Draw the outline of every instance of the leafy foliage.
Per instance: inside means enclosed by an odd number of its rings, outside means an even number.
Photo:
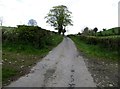
[[[95,33],[98,31],[98,28],[96,27],[93,29]]]
[[[7,30],[2,32],[3,33],[2,37],[3,35],[2,40],[3,38],[3,43],[12,43],[17,44],[21,44],[25,45],[23,44],[28,44],[37,48],[39,48],[39,49],[44,47],[49,44],[49,46],[52,42],[51,36],[56,33],[51,32],[41,28],[42,27],[34,26],[19,25],[18,26],[16,29],[11,30]]]
[[[87,27],[85,27],[82,33],[85,35],[88,35],[89,31],[89,28]]]
[[[120,40],[120,37],[103,37],[87,36],[81,36],[73,35],[69,35],[70,39],[71,37],[72,39],[76,44],[76,45],[80,51],[84,53],[85,55],[86,56],[92,58],[103,59],[107,59],[110,60],[108,59],[117,60],[120,58],[119,52],[120,50],[120,42],[119,44]]]
[[[47,18],[47,21],[45,21],[51,25],[51,26],[55,27],[56,31],[57,29],[60,35],[62,31],[63,34],[65,31],[66,30],[64,30],[66,26],[70,25],[74,25],[72,23],[71,17],[71,13],[66,6],[62,5],[58,5],[60,6],[55,6],[53,7],[45,18]]]

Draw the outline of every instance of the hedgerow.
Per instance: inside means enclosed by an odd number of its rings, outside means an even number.
[[[2,40],[4,44],[7,43],[21,44],[25,45],[28,44],[33,46],[37,48],[42,48],[46,46],[47,45],[52,45],[52,40],[51,38],[53,34],[57,34],[54,32],[53,32],[40,28],[42,27],[34,26],[19,25],[18,24],[17,28],[11,30],[7,30],[3,29],[2,32]]]
[[[99,45],[99,46],[108,50],[116,50],[120,49],[120,37],[102,37],[88,36],[81,36],[79,37],[80,39],[81,40],[87,43],[87,44],[94,45]]]

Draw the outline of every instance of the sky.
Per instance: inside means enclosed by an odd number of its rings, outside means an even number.
[[[120,2],[119,0],[118,7],[118,27],[120,27]]]
[[[0,0],[0,17],[4,18],[3,19],[3,25],[6,26],[13,26],[25,24],[27,25],[29,19],[35,19],[37,22],[38,26],[53,31],[54,29],[55,28],[50,26],[50,25],[46,23],[46,19],[44,19],[44,18],[48,13],[50,9],[54,6],[60,5],[64,5],[68,7],[68,10],[72,12],[72,16],[73,26],[69,26],[66,28],[67,32],[66,34],[75,34],[82,31],[85,27],[90,27],[88,28],[92,29],[96,27],[100,30],[99,31],[105,28],[109,29],[110,28],[117,27],[118,25],[118,4],[119,0]]]

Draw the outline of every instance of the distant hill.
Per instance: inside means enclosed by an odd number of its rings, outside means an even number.
[[[7,30],[11,30],[16,28],[17,27],[12,27],[2,26],[3,31],[4,29]]]
[[[107,36],[116,35],[120,35],[120,27],[114,27],[116,28],[112,28],[104,31],[97,32],[96,36],[97,35],[98,36]]]

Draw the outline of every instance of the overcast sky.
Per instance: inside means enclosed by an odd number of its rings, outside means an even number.
[[[118,25],[118,4],[119,0],[0,0],[0,17],[3,17],[4,22],[3,25],[8,26],[14,26],[22,24],[27,24],[29,19],[35,19],[40,27],[50,30],[53,30],[53,27],[46,23],[46,21],[44,18],[49,11],[53,6],[61,5],[65,5],[69,8],[67,9],[72,12],[72,14],[73,26],[71,26],[67,27],[68,32],[66,33],[77,33],[84,29],[86,26],[92,29],[97,26],[100,31],[103,28],[108,28],[117,27]]]

